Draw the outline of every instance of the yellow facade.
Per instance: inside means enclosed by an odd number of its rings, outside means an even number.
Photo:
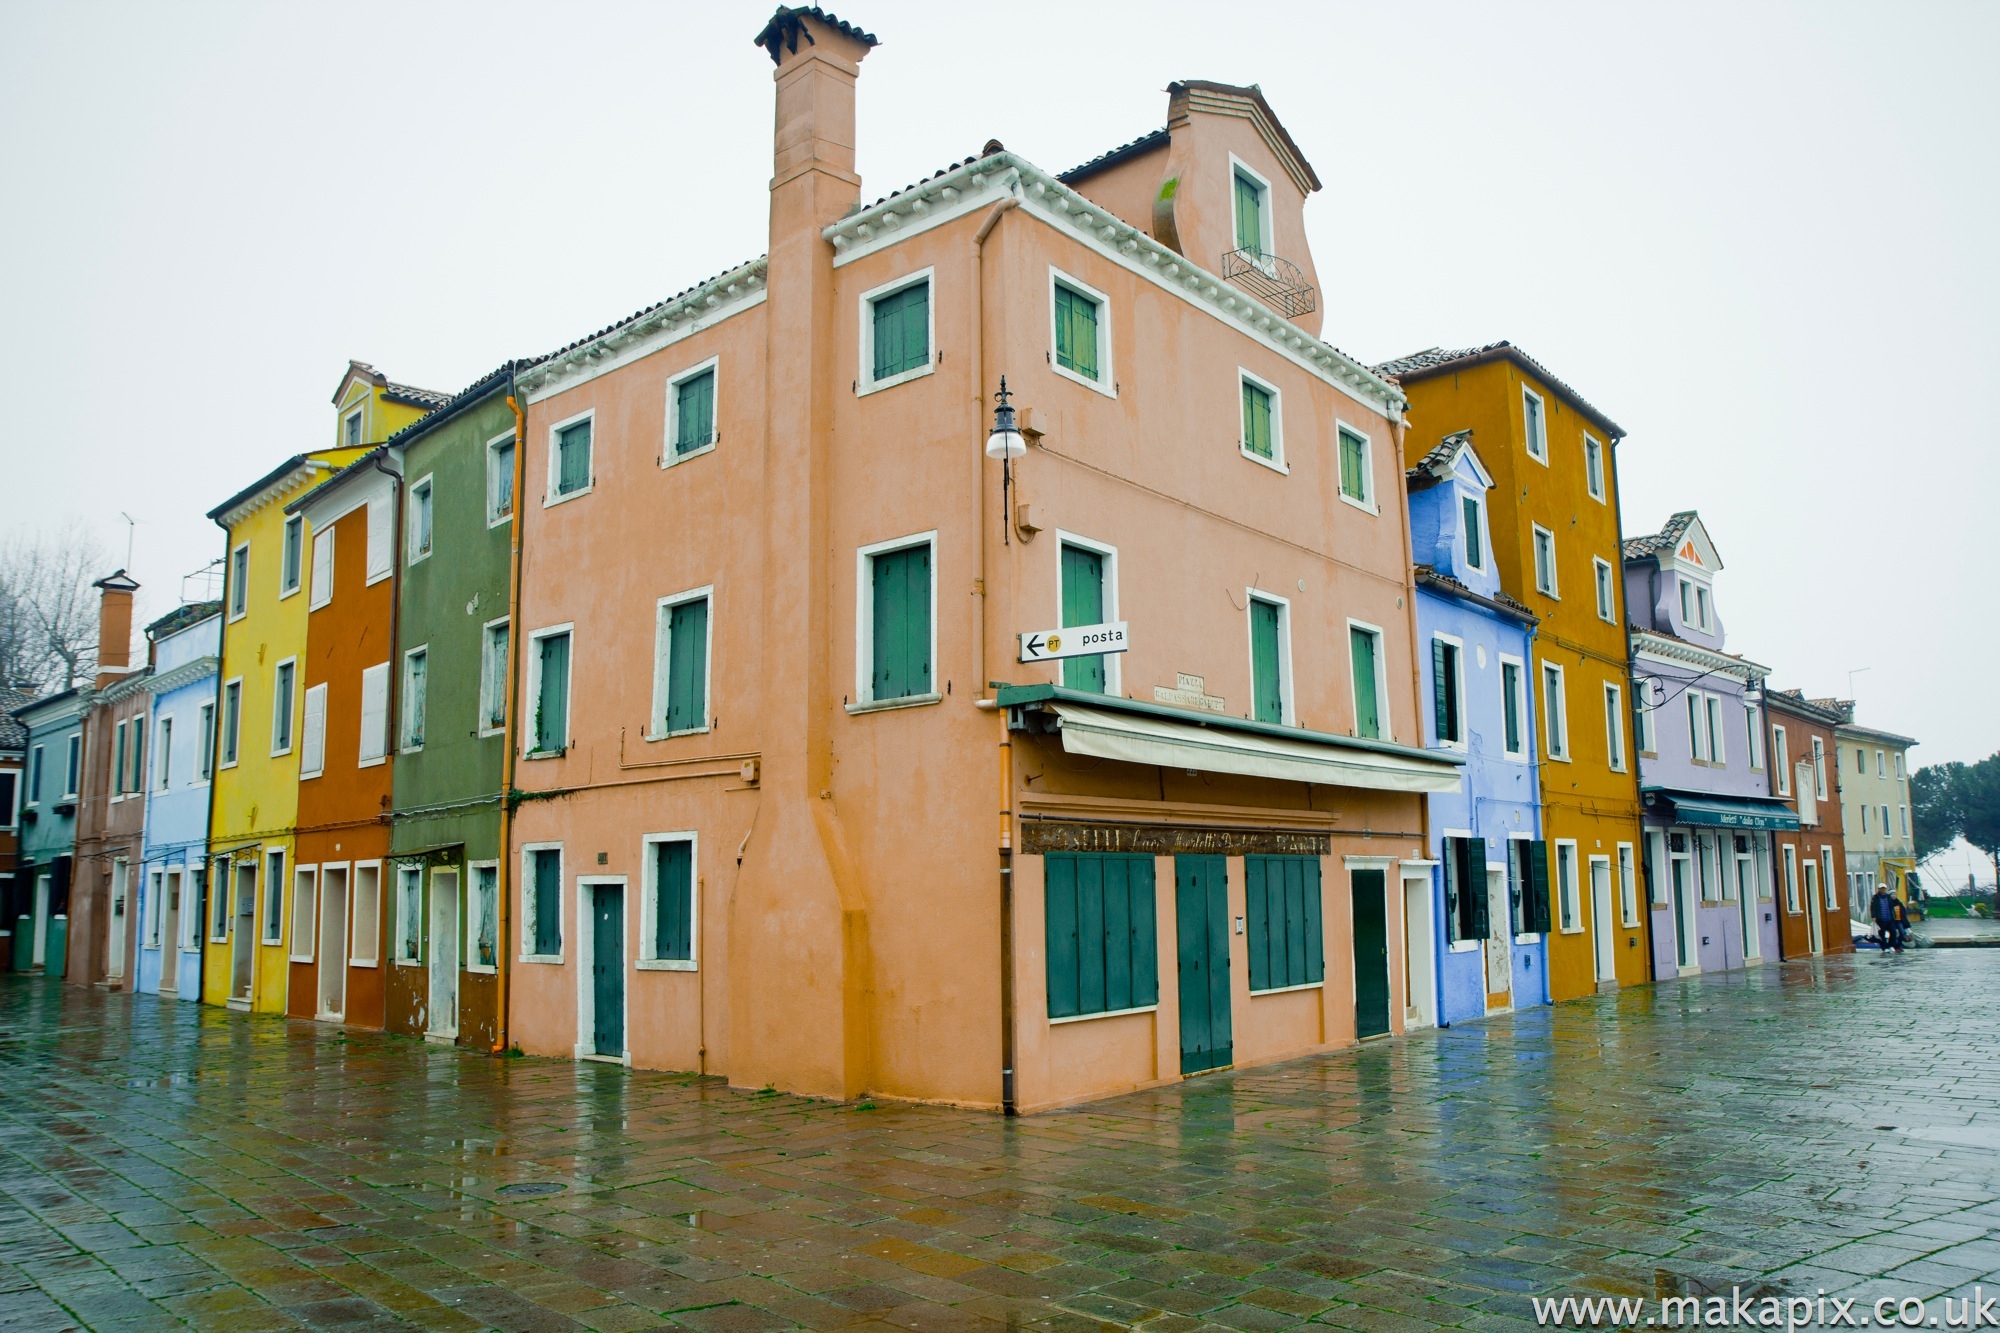
[[[1516,350],[1504,345],[1476,351],[1425,354],[1397,375],[1410,400],[1407,457],[1418,458],[1449,433],[1468,429],[1495,480],[1490,516],[1491,540],[1503,588],[1538,615],[1534,680],[1543,819],[1552,877],[1548,968],[1551,999],[1560,1000],[1594,992],[1602,980],[1625,985],[1648,981],[1647,892],[1642,869],[1641,813],[1633,732],[1615,454],[1619,428]],[[1552,756],[1547,664],[1561,668],[1566,746]],[[1537,587],[1536,528],[1553,540],[1556,579],[1553,596]],[[1591,876],[1597,863],[1609,873],[1610,929],[1602,932]],[[1545,446],[1539,459],[1530,452],[1530,393],[1538,399]],[[1571,845],[1572,903],[1564,925],[1562,870],[1565,845]],[[1610,616],[1600,615],[1597,561],[1609,566]],[[1631,866],[1633,913],[1627,914],[1621,866]],[[1594,469],[1587,460],[1586,440],[1596,441],[1599,463]]]
[[[277,1014],[286,1011],[293,855],[313,535],[300,527],[296,586],[285,586],[285,506],[439,403],[442,396],[390,383],[364,365],[353,363],[336,393],[335,446],[297,454],[209,515],[229,532],[221,671],[222,690],[209,828],[211,887],[202,994],[204,1002]],[[273,744],[281,727],[275,705],[279,668],[292,662],[290,747]],[[245,866],[254,867],[252,931],[245,937],[238,908]],[[238,693],[234,762],[230,755],[231,691]],[[218,932],[214,900],[226,894],[226,926]],[[272,869],[278,869],[275,901],[271,892]],[[275,932],[268,927],[273,906],[278,919]]]

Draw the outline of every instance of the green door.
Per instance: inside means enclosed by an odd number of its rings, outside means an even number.
[[[1176,856],[1176,887],[1179,991],[1182,1073],[1190,1074],[1228,1066],[1233,1062],[1225,857],[1210,855]]]
[[[1099,553],[1072,546],[1063,546],[1061,554],[1062,601],[1062,623],[1064,627],[1098,624],[1104,622],[1104,557]],[[1106,689],[1105,658],[1101,655],[1065,659],[1063,666],[1063,685],[1068,688],[1103,693]]]
[[[625,1046],[624,946],[623,888],[615,884],[599,884],[592,887],[593,945],[592,965],[593,1003],[593,1048],[596,1054],[623,1057]]]
[[[1357,1037],[1364,1038],[1386,1034],[1390,1029],[1388,950],[1386,910],[1386,872],[1379,869],[1358,869],[1351,872],[1351,891],[1353,907]]]
[[[1257,721],[1279,724],[1284,723],[1280,622],[1280,611],[1276,604],[1252,598],[1250,606],[1252,649],[1254,714]]]

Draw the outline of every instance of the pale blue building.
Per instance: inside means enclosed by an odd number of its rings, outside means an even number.
[[[153,666],[147,685],[151,697],[143,870],[139,881],[137,990],[199,1001],[207,896],[205,853],[215,735],[221,621],[219,601],[183,605],[147,627]]]
[[[1407,472],[1415,584],[1424,745],[1464,757],[1461,790],[1430,795],[1428,861],[1404,863],[1405,908],[1411,932],[1413,1021],[1446,1024],[1549,1002],[1545,936],[1549,927],[1548,872],[1540,825],[1531,661],[1537,618],[1502,590],[1491,546],[1488,504],[1493,484],[1466,431],[1446,437]],[[1414,974],[1426,956],[1432,965],[1429,979]],[[1434,1008],[1422,1013],[1424,996]]]

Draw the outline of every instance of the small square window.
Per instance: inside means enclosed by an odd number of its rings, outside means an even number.
[[[1105,295],[1075,279],[1051,269],[1051,368],[1058,374],[1115,397],[1116,388],[1112,375],[1108,301]],[[1282,450],[1281,442],[1273,441],[1278,452]]]
[[[1371,448],[1368,436],[1342,424],[1337,429],[1339,444],[1340,492],[1343,499],[1372,510],[1374,504]]]
[[[1527,451],[1530,457],[1542,463],[1547,464],[1547,441],[1543,399],[1531,390],[1523,388],[1525,438]]]

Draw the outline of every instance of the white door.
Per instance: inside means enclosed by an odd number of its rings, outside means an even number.
[[[431,875],[431,945],[429,988],[429,1035],[454,1039],[457,1034],[457,990],[459,963],[459,876],[455,870],[436,870]]]
[[[1487,1001],[1489,1010],[1511,1007],[1512,970],[1511,939],[1511,913],[1504,869],[1489,866],[1486,870],[1489,936],[1484,943]]]
[[[1403,885],[1405,902],[1403,915],[1405,939],[1406,1029],[1434,1027],[1437,1021],[1434,920],[1431,877],[1426,866],[1413,873],[1406,870]]]
[[[34,892],[31,967],[41,968],[46,967],[47,941],[50,913],[51,877],[47,875],[37,876]]]
[[[319,909],[320,913],[318,949],[319,1019],[342,1022],[344,1015],[348,959],[347,938],[348,897],[347,890],[347,867],[329,866],[322,869]]]
[[[1607,857],[1593,857],[1590,862],[1591,895],[1593,919],[1591,927],[1595,949],[1596,977],[1599,982],[1616,982],[1615,959],[1616,936],[1615,938],[1610,862]]]
[[[1750,849],[1750,839],[1744,835],[1735,835],[1735,876],[1743,933],[1743,953],[1746,961],[1761,957],[1760,913],[1753,854]]]
[[[1823,918],[1818,902],[1808,895],[1803,905],[1809,940],[1809,952],[1813,955],[1820,955],[1824,952],[1823,931]]]
[[[232,982],[232,998],[248,1001],[253,996],[256,938],[255,925],[257,870],[255,861],[234,864],[235,896],[233,927]]]
[[[127,920],[127,904],[129,873],[129,863],[123,860],[114,860],[111,883],[111,909],[109,915],[109,927],[107,977],[114,980],[122,978],[125,960],[125,936]]]
[[[158,942],[161,952],[161,970],[159,991],[162,996],[177,994],[177,986],[182,879],[182,872],[176,869],[168,871],[164,877],[164,897]]]

